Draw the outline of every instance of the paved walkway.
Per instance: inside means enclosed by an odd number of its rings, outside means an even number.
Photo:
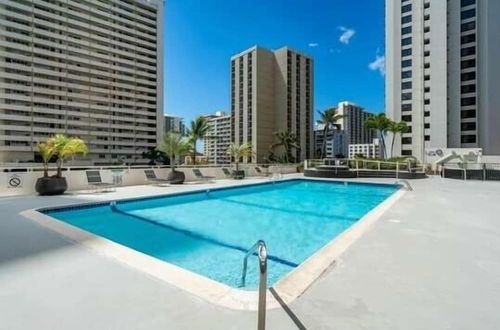
[[[343,254],[338,263],[318,280],[299,298],[291,304],[289,313],[282,309],[268,311],[268,329],[384,329],[500,329],[500,314],[497,310],[500,305],[500,182],[465,182],[433,178],[412,182],[416,191],[407,193]],[[141,273],[127,266],[67,241],[57,234],[34,224],[18,214],[23,209],[71,203],[76,201],[127,197],[132,193],[145,195],[165,192],[172,188],[144,187],[120,188],[116,193],[67,195],[60,197],[45,197],[31,196],[0,199],[0,329],[83,329],[149,329],[256,329],[256,316],[254,312],[233,311],[212,305],[196,297]],[[177,189],[200,188],[204,185],[185,185]]]

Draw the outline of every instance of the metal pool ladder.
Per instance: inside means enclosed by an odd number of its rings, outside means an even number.
[[[397,184],[402,183],[408,191],[413,191],[413,187],[411,185],[408,180],[398,180],[394,183]]]
[[[259,286],[258,293],[259,291],[258,312],[258,321],[257,330],[265,330],[266,310],[266,302],[267,280],[267,249],[264,240],[259,240],[248,250],[244,258],[243,263],[243,268],[240,287],[244,287],[246,283],[246,277],[247,269],[248,257],[256,253],[259,260]]]

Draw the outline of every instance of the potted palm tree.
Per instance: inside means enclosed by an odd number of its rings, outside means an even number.
[[[196,147],[198,140],[203,139],[207,133],[209,129],[209,125],[207,119],[199,115],[195,120],[191,121],[190,125],[190,129],[188,131],[188,136],[189,140],[192,145],[192,164],[196,166],[196,159],[197,149]]]
[[[37,144],[37,146],[44,162],[44,175],[36,181],[35,190],[41,195],[56,195],[63,194],[68,188],[66,178],[62,176],[62,167],[65,159],[69,157],[73,158],[78,154],[88,154],[88,148],[83,140],[76,138],[70,138],[62,134],[56,134],[55,136],[50,138],[45,142]],[[56,155],[57,173],[53,176],[48,176],[48,164],[50,159]]]
[[[232,143],[231,144],[227,151],[227,154],[234,159],[235,169],[233,172],[233,179],[243,179],[245,175],[244,171],[239,169],[239,163],[241,158],[246,157],[253,157],[255,153],[254,152],[251,144],[247,143],[239,145],[240,144]]]
[[[158,148],[161,151],[167,154],[170,160],[170,165],[171,171],[167,178],[171,184],[182,184],[185,180],[185,176],[184,172],[180,171],[176,171],[175,166],[178,158],[189,154],[190,150],[190,144],[187,138],[183,137],[179,133],[168,132],[164,137],[162,142]]]

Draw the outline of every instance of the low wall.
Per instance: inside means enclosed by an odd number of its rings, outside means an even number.
[[[30,168],[5,168],[0,174],[0,196],[25,195],[34,194],[36,180],[44,174],[39,168],[34,169]],[[70,168],[62,173],[66,179],[70,190],[81,190],[90,189],[87,182],[85,170],[100,170],[101,178],[103,182],[113,182],[112,168],[88,167],[84,169],[74,169]],[[128,186],[148,184],[143,170],[152,168],[158,178],[166,178],[170,168],[168,167],[148,167],[132,168],[124,167],[119,169],[123,170],[123,179],[122,186]],[[269,168],[261,168],[264,174],[260,174],[256,171],[255,166],[247,165],[240,165],[241,169],[245,170],[246,176],[252,177],[275,173],[289,174],[288,173],[297,173],[297,167],[294,165],[270,166]],[[222,179],[227,178],[220,167],[178,167],[177,170],[184,172],[186,176],[186,181],[196,181],[192,168],[199,168],[204,176],[212,176],[218,179]],[[53,175],[53,171],[48,175]]]

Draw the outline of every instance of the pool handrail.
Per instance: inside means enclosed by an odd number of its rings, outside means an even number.
[[[246,277],[247,269],[248,257],[256,253],[259,260],[259,290],[258,313],[258,321],[257,330],[265,330],[266,308],[267,277],[267,250],[265,242],[263,240],[259,240],[248,250],[244,258],[243,263],[243,270],[242,274],[240,287],[244,287],[246,283]]]

